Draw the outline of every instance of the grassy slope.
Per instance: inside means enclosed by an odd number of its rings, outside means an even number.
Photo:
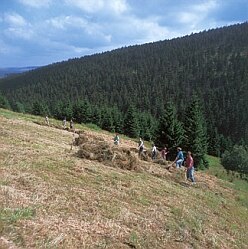
[[[211,172],[205,173],[196,172],[197,184],[193,186],[185,183],[182,171],[168,171],[155,164],[144,162],[145,170],[141,172],[128,171],[105,166],[98,162],[81,159],[75,156],[77,148],[71,149],[72,133],[62,130],[36,124],[44,121],[40,117],[18,114],[0,109],[0,230],[0,248],[248,248],[247,229],[248,219],[247,204],[240,196],[247,197],[247,189],[236,189],[234,184],[211,176]],[[125,146],[133,147],[137,146],[134,142],[121,140]],[[104,134],[98,132],[99,136],[104,136],[105,139],[112,139],[112,135]]]

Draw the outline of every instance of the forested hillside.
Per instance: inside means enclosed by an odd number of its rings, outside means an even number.
[[[54,64],[11,78],[1,79],[0,84],[0,89],[6,104],[8,103],[13,110],[37,114],[48,113],[58,118],[65,116],[69,118],[74,117],[77,122],[91,122],[109,130],[124,133],[128,128],[126,123],[134,118],[132,114],[138,111],[136,129],[140,131],[134,134],[153,139],[159,118],[163,112],[168,102],[172,102],[176,109],[176,117],[182,122],[186,120],[185,112],[192,99],[193,93],[197,95],[206,121],[206,125],[211,144],[217,136],[229,137],[236,143],[242,141],[248,143],[248,47],[248,23],[244,23],[202,32],[179,38],[141,45],[122,48],[112,51]],[[142,130],[140,126],[154,127],[146,134],[148,129]]]

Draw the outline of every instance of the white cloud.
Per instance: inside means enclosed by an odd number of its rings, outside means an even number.
[[[4,20],[8,25],[15,26],[23,26],[27,25],[27,23],[25,19],[20,15],[16,13],[12,12],[14,13],[6,13],[4,16]]]
[[[84,11],[88,12],[89,13],[106,12],[110,14],[111,15],[115,14],[116,15],[120,14],[124,12],[128,9],[128,6],[126,0],[115,0],[113,1],[107,0],[64,0],[66,4],[79,8]]]
[[[25,20],[22,16],[16,13],[5,13],[4,16],[4,21],[7,25],[7,28],[4,29],[4,34],[12,38],[13,36],[24,39],[30,39],[33,35],[32,25]]]
[[[52,18],[46,21],[48,25],[50,25],[54,27],[55,28],[60,29],[64,29],[72,27],[76,27],[85,28],[88,26],[88,21],[85,19],[80,17],[70,16],[60,16],[58,17]]]
[[[139,43],[143,43],[155,41],[159,40],[163,40],[168,37],[169,34],[170,36],[169,30],[165,27],[160,26],[155,19],[150,18],[148,19],[141,19],[131,18],[127,23],[125,28],[125,32],[127,36],[128,37],[132,36],[131,39]],[[131,29],[129,28],[132,27]]]
[[[194,29],[195,28],[202,22],[207,19],[208,16],[211,11],[215,10],[218,6],[217,1],[215,0],[205,0],[205,2],[202,2],[198,4],[189,5],[186,10],[181,11],[176,14],[176,20],[185,25],[189,25],[190,27]]]
[[[51,4],[52,0],[19,0],[20,3],[24,5],[36,8],[45,7],[49,6]]]
[[[94,46],[93,44],[105,44],[111,42],[111,35],[107,33],[104,27],[104,24],[100,24],[92,22],[84,18],[75,16],[59,16],[45,21],[43,25],[40,28],[40,30],[43,30],[48,38],[54,41],[59,41],[59,40],[73,44],[80,44],[84,43],[86,45],[91,44],[87,46]]]
[[[21,28],[9,27],[11,28],[6,29],[4,33],[8,36],[10,37],[14,37],[13,36],[27,40],[30,40],[33,36],[34,35],[33,31],[29,29]]]
[[[126,1],[124,0],[114,0],[116,1],[111,1],[107,4],[109,4],[109,9],[114,11],[116,14],[120,14],[128,10],[129,8]]]

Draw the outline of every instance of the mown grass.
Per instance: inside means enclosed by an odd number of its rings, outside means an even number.
[[[147,167],[152,169],[139,172],[123,170],[106,166],[98,162],[76,158],[76,148],[70,149],[72,133],[66,131],[47,127],[38,124],[43,118],[4,111],[0,110],[0,123],[2,127],[0,151],[0,171],[1,175],[0,186],[0,236],[13,243],[20,248],[193,248],[244,248],[248,246],[248,238],[244,235],[247,231],[248,217],[246,206],[238,198],[243,192],[231,182],[219,180],[209,172],[205,173],[196,172],[197,185],[193,186],[185,182],[184,172],[180,171],[160,175],[161,169],[159,165],[151,164]],[[212,158],[212,165],[219,171],[218,160]],[[108,137],[112,141],[112,133]]]

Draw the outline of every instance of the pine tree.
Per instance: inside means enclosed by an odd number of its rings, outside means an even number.
[[[6,97],[4,97],[1,93],[0,91],[0,108],[3,108],[10,109],[10,105]]]
[[[215,156],[220,157],[220,134],[219,136],[216,126],[214,129],[211,125],[210,128],[208,130],[209,137],[208,146],[208,153],[211,155]]]
[[[195,166],[197,167],[201,167],[202,168],[207,167],[208,164],[205,158],[206,152],[207,154],[208,142],[206,126],[206,122],[202,111],[202,107],[199,98],[195,95],[194,95],[191,102],[186,110],[185,117],[185,123],[184,121],[185,129],[186,141],[185,148],[193,153],[194,157]]]
[[[111,112],[113,119],[113,121],[114,131],[118,133],[123,133],[123,124],[124,120],[123,115],[116,106],[114,107],[113,107]]]
[[[173,157],[177,146],[182,146],[182,145],[184,138],[184,131],[182,123],[177,119],[177,114],[176,109],[173,103],[169,102],[166,106],[166,107],[159,120],[159,123],[157,137],[157,144],[162,147],[164,146],[168,147],[170,153],[169,157]]]
[[[79,101],[73,104],[73,116],[74,120],[78,123],[82,123],[84,121],[83,112],[83,102],[81,101]]]
[[[102,119],[101,128],[108,131],[113,132],[114,132],[113,118],[111,112],[110,108],[104,107],[102,110],[101,115]]]
[[[98,106],[95,106],[93,107],[92,108],[91,122],[94,124],[95,124],[100,127],[102,126],[102,122],[101,111],[99,107]]]
[[[139,125],[137,112],[135,108],[131,105],[128,110],[124,121],[124,134],[125,134],[133,138],[136,138],[140,136],[140,130]]]
[[[32,106],[32,114],[37,115],[44,115],[46,112],[44,105],[38,101],[35,101]]]
[[[154,141],[155,136],[157,131],[157,127],[158,125],[154,117],[149,113],[144,113],[144,112],[139,115],[140,132],[140,136],[144,139],[148,141]]]

